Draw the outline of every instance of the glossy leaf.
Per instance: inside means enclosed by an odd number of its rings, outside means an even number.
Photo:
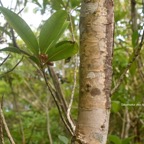
[[[58,11],[51,16],[45,23],[42,27],[39,38],[39,42],[40,48],[41,53],[46,53],[46,52],[51,46],[52,44],[53,46],[54,42],[56,42],[55,38],[59,39],[58,38],[61,36],[59,35],[60,33],[63,34],[61,32],[63,28],[63,26],[66,20],[67,16],[67,15],[66,11],[61,10],[59,11]]]
[[[33,61],[35,64],[39,65],[40,63],[38,59],[34,56],[29,56],[29,59]]]
[[[23,54],[27,56],[29,56],[31,55],[26,52],[18,48],[10,46],[11,47],[8,47],[0,49],[0,52],[4,51],[5,52],[10,52],[19,54]]]
[[[65,41],[58,43],[56,46],[50,49],[49,50],[47,54],[48,54],[49,61],[55,61],[68,58],[69,57],[77,53],[78,51],[78,47],[77,43],[68,41]]]
[[[109,135],[108,140],[109,138],[109,141],[114,143],[115,144],[122,144],[121,140],[118,136],[114,135]]]
[[[0,49],[0,53],[2,51],[8,52],[11,52],[20,54],[21,52],[21,50],[15,47],[5,47],[7,48]]]
[[[39,65],[39,60],[34,56],[32,56],[26,53],[26,52],[19,49],[15,47],[5,47],[7,48],[0,49],[0,52],[4,51],[5,52],[11,52],[19,54],[23,54],[27,55],[29,59],[30,59],[35,63],[38,65]]]
[[[59,39],[66,29],[68,27],[69,23],[67,20],[63,25],[61,29],[57,35],[52,42],[49,48],[50,50],[53,46],[54,48]],[[47,49],[46,54],[48,50],[49,49]]]
[[[19,16],[15,13],[10,10],[3,7],[0,7],[0,10],[5,17],[8,22],[12,27],[18,34],[26,44],[29,49],[35,54],[38,54],[39,50],[38,49],[38,43],[36,38],[34,34],[30,28],[24,20]]]

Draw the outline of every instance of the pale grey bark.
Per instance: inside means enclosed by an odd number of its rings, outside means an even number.
[[[79,111],[77,124],[76,129],[75,138],[73,138],[73,143],[88,144],[106,144],[109,124],[110,106],[110,96],[112,77],[112,67],[111,62],[112,60],[113,42],[114,16],[113,11],[113,0],[83,0],[81,8],[80,25],[80,88],[79,107]]]

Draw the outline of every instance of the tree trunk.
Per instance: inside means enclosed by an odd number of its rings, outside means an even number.
[[[79,107],[79,111],[78,118],[75,135],[75,138],[73,138],[73,144],[106,144],[109,124],[110,106],[111,108],[110,95],[112,79],[112,63],[111,65],[112,60],[113,42],[114,18],[113,9],[114,5],[112,0],[83,0],[81,8],[80,25],[80,88]]]

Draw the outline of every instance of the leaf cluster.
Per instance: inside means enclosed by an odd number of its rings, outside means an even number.
[[[66,41],[58,42],[59,39],[66,29],[68,27],[69,23],[67,20],[68,15],[66,11],[62,10],[60,10],[54,13],[45,23],[42,27],[40,33],[38,40],[31,29],[23,19],[15,13],[10,10],[0,6],[0,10],[5,17],[8,22],[11,26],[18,34],[26,44],[27,48],[32,53],[26,53],[28,52],[24,51],[17,47],[7,47],[3,49],[0,49],[0,51],[7,51],[16,53],[21,54],[21,53],[27,56],[38,65],[43,64],[48,64],[52,61],[56,61],[58,60],[65,59],[77,53],[78,51],[78,45],[73,41]]]

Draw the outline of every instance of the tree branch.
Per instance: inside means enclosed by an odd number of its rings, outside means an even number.
[[[71,95],[70,101],[67,111],[67,117],[72,126],[73,130],[74,131],[75,131],[75,127],[76,127],[72,120],[71,119],[71,113],[70,115],[71,111],[71,110],[73,102],[74,96],[76,85],[77,69],[77,58],[75,55],[75,61],[74,74],[74,82]]]
[[[1,66],[6,62],[10,55],[9,53],[8,55],[3,61],[0,65]]]
[[[144,37],[144,30],[142,36],[142,37],[140,42],[138,46],[137,44],[137,48],[134,48],[137,50],[135,50],[133,58],[132,58],[123,72],[117,81],[115,87],[112,89],[111,94],[111,95],[114,94],[119,87],[123,80],[128,70],[129,70],[133,63],[139,55],[143,45]]]
[[[139,56],[137,61],[138,67],[138,71],[141,78],[144,83],[144,74],[142,69],[144,65],[143,65],[141,56]]]
[[[50,130],[50,125],[49,112],[48,103],[49,105],[49,98],[47,98],[47,102],[46,111],[47,125],[47,132],[50,143],[51,144],[53,144],[53,142]]]
[[[54,100],[59,112],[61,118],[65,126],[69,132],[73,135],[74,135],[74,132],[73,132],[71,127],[67,121],[65,116],[63,114],[63,103],[61,103],[61,100],[60,102],[58,98],[59,96],[56,90],[52,88],[52,87],[48,81],[47,82],[47,78],[44,70],[43,67],[41,70],[46,84],[48,89]]]
[[[3,113],[2,106],[0,104],[0,113],[1,119],[3,124],[8,137],[11,144],[15,144],[15,143],[12,136],[8,127]]]
[[[3,4],[1,0],[0,0],[0,4],[3,8]]]
[[[5,144],[4,140],[3,131],[3,124],[1,114],[0,116],[0,139],[1,141],[0,142],[3,144]],[[1,110],[3,107],[3,95],[2,98],[0,105],[1,105]]]
[[[64,110],[66,114],[67,108],[67,104],[64,98],[64,96],[62,92],[58,78],[54,71],[52,67],[48,67],[50,74],[51,77],[55,88],[58,94],[58,99],[62,105],[61,105],[63,109],[63,112]]]
[[[7,74],[11,72],[20,64],[23,59],[23,55],[22,57],[19,61],[14,67],[3,74],[0,75],[1,78],[2,76]]]

